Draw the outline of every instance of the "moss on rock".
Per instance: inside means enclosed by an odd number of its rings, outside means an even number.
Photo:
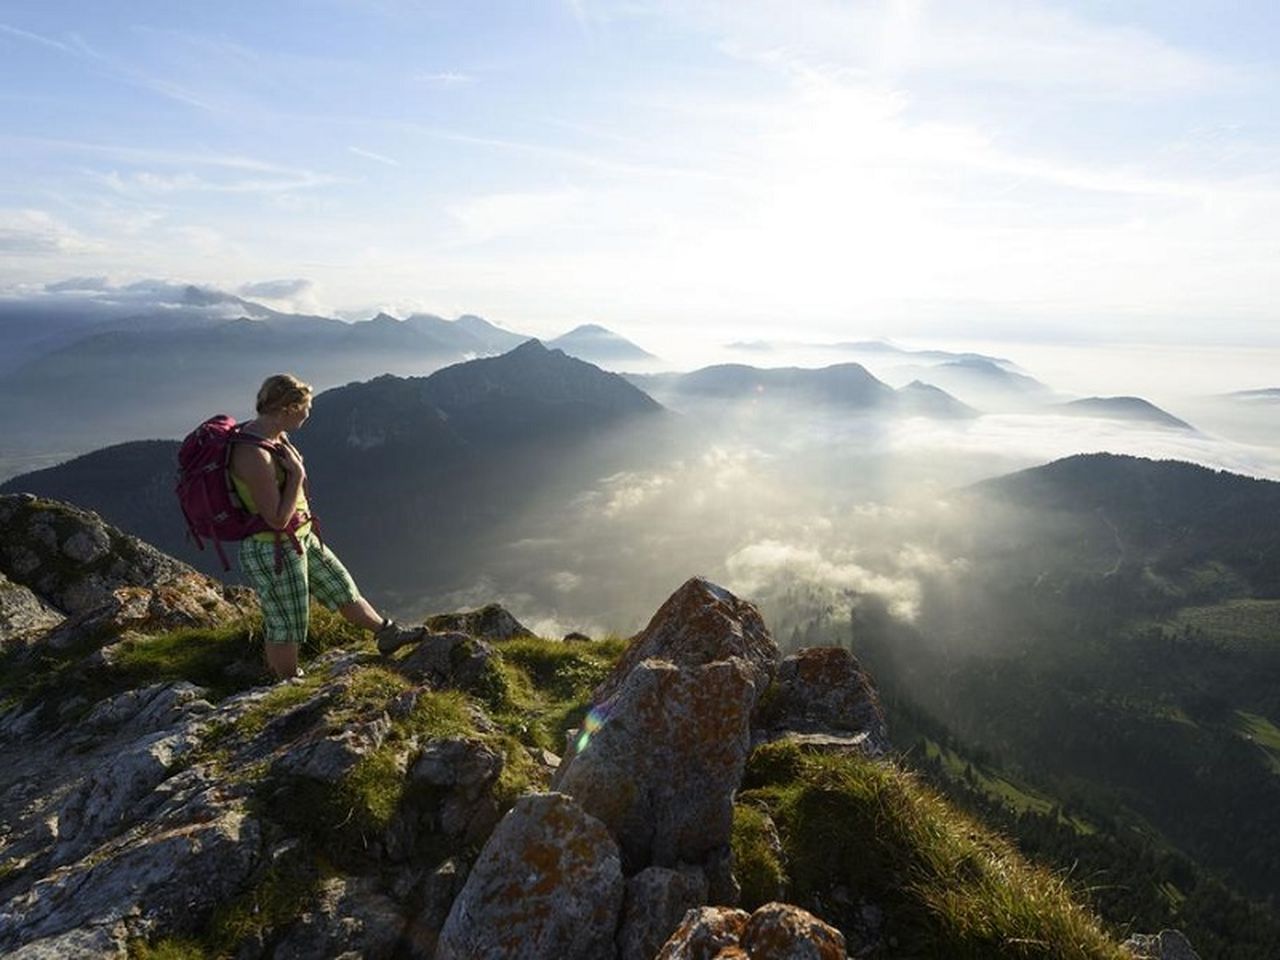
[[[858,926],[848,892],[884,906],[886,938],[894,938],[902,956],[983,960],[999,958],[1052,958],[1056,960],[1119,960],[1126,956],[1062,878],[1025,861],[1010,844],[960,813],[910,775],[891,764],[854,755],[809,755],[793,742],[781,741],[758,747],[749,762],[742,801],[761,804],[777,823],[789,866],[791,898],[846,931]],[[832,896],[842,886],[847,896]]]
[[[757,806],[739,803],[734,806],[731,840],[735,876],[741,887],[741,906],[751,911],[769,902],[782,899],[788,880],[781,852],[777,845],[778,835],[767,813]]]

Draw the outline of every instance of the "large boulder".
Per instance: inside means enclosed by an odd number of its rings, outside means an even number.
[[[764,905],[754,912],[743,930],[739,944],[753,960],[846,960],[845,940],[840,932],[806,911],[796,906],[775,902]]]
[[[1198,956],[1185,936],[1177,930],[1167,929],[1155,934],[1135,934],[1122,945],[1138,960],[1199,960]]]
[[[649,867],[628,879],[622,921],[617,938],[620,960],[652,960],[681,922],[688,911],[706,904],[708,896],[708,882],[699,868],[687,866],[680,869]]]
[[[459,632],[475,637],[493,641],[536,636],[503,607],[495,603],[470,611],[434,615],[426,620],[426,627],[435,632]]]
[[[0,648],[10,644],[27,642],[55,627],[64,620],[64,616],[52,607],[27,587],[12,581],[0,572]]]
[[[848,650],[838,647],[815,647],[801,650],[783,659],[778,669],[776,683],[759,718],[764,739],[769,739],[783,732],[844,738],[860,735],[861,749],[872,755],[882,755],[890,748],[884,715],[872,680]]]
[[[744,911],[719,908],[705,908],[688,913],[679,927],[657,955],[657,960],[728,960],[735,957],[744,960],[846,960],[845,941],[840,932],[799,907],[776,902],[764,905],[749,916]]]
[[[755,696],[752,669],[744,660],[736,659],[683,668],[664,661],[648,660],[635,666],[612,696],[593,707],[569,757],[560,765],[553,787],[576,798],[583,808],[606,824],[617,839],[629,874],[651,865],[673,867],[681,863],[702,864],[729,845],[732,822],[732,803],[750,748],[750,715]]]
[[[492,834],[476,862],[441,931],[436,960],[469,960],[480,956],[490,960],[610,960],[616,956],[614,938],[624,897],[624,884],[617,846],[604,826],[569,797],[554,793],[522,796]]]
[[[461,632],[453,631],[441,633],[428,633],[412,647],[409,653],[395,663],[395,668],[413,682],[430,684],[435,687],[449,687],[481,692],[493,677],[494,648],[488,642]]]
[[[593,692],[593,701],[599,703],[614,693],[633,669],[644,660],[659,659],[681,666],[697,666],[738,657],[748,665],[756,692],[763,693],[776,671],[779,651],[757,608],[704,578],[694,577],[685,583],[665,601],[642,632],[634,637],[613,671]]]
[[[705,907],[688,911],[677,929],[663,946],[657,956],[656,960],[712,960],[733,955],[723,952],[737,949],[740,936],[750,917],[748,913],[739,909],[720,907]]]
[[[182,592],[207,599],[213,606],[225,601],[222,585],[148,544],[108,524],[97,514],[63,502],[38,498],[29,494],[0,495],[0,573],[31,589],[69,615],[85,613],[114,600],[114,591],[122,587],[178,587]]]
[[[414,827],[479,845],[489,835],[502,814],[493,791],[505,766],[505,757],[499,750],[477,738],[448,738],[428,741],[408,771],[408,782],[411,787],[427,788],[437,802],[411,808],[409,812],[421,820]]]

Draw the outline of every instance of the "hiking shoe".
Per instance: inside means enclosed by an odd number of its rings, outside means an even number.
[[[393,620],[387,620],[374,634],[378,652],[384,656],[388,656],[403,646],[421,639],[426,635],[427,631],[424,627],[409,628],[401,626]]]

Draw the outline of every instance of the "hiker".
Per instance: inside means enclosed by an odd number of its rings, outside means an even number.
[[[263,616],[266,664],[278,680],[302,675],[298,662],[299,645],[307,638],[310,595],[355,625],[374,632],[379,651],[386,654],[424,635],[424,629],[404,628],[380,614],[360,594],[350,574],[336,556],[314,533],[306,493],[306,469],[301,455],[289,440],[289,432],[300,428],[310,414],[313,388],[290,374],[268,376],[257,393],[256,417],[239,426],[239,433],[274,444],[271,450],[250,442],[233,443],[229,472],[236,491],[248,511],[262,517],[271,530],[250,535],[240,542],[239,561],[243,573],[259,595]]]

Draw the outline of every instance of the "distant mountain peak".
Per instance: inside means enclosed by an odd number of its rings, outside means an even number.
[[[550,341],[549,346],[592,363],[610,363],[648,361],[657,359],[654,355],[623,337],[597,324],[582,324],[565,334]]]
[[[512,357],[521,356],[543,356],[552,353],[538,338],[531,338],[506,353],[506,356]],[[563,351],[557,350],[553,352],[564,354]]]
[[[1069,415],[1096,416],[1106,418],[1142,422],[1180,430],[1195,430],[1193,426],[1142,398],[1131,396],[1097,397],[1084,398],[1060,405],[1057,409]]]

